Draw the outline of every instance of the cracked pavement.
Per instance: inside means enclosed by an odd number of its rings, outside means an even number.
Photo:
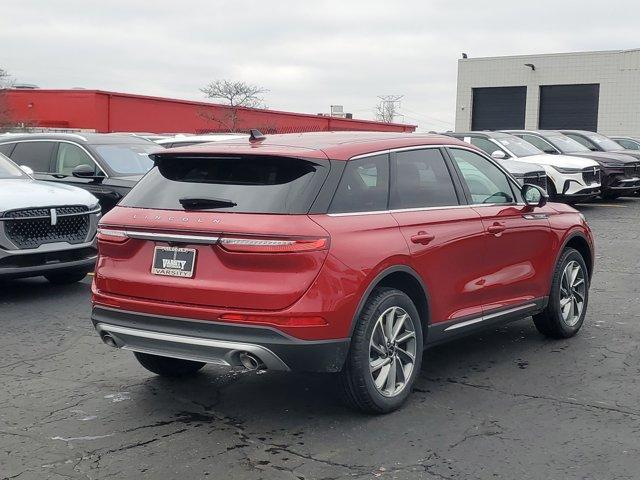
[[[124,478],[299,479],[489,479],[639,479],[640,467],[640,198],[580,207],[596,233],[597,262],[586,323],[578,337],[564,341],[548,341],[538,334],[529,318],[426,351],[422,371],[411,400],[399,412],[377,417],[352,412],[341,405],[333,376],[274,373],[243,373],[208,367],[189,381],[171,381],[157,378],[139,366],[130,353],[111,349],[102,344],[89,322],[89,279],[73,286],[55,287],[40,278],[0,283],[0,479]]]

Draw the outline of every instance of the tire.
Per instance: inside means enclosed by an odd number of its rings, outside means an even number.
[[[553,279],[547,307],[540,313],[533,316],[534,323],[539,332],[550,338],[563,339],[572,337],[579,331],[584,321],[588,305],[589,289],[589,279],[587,267],[581,254],[573,248],[565,248],[556,266]],[[573,288],[567,289],[565,278],[570,282],[571,271],[566,271],[569,265],[579,268],[575,281],[578,285]],[[582,306],[577,314],[580,295],[583,296]],[[567,309],[572,309],[573,315],[570,315]],[[578,282],[580,277],[583,283]],[[568,297],[572,299],[567,303]],[[561,305],[564,304],[564,311]]]
[[[415,305],[404,292],[392,288],[377,288],[372,292],[356,322],[348,355],[343,370],[339,373],[341,389],[345,402],[351,407],[364,412],[377,414],[390,412],[399,408],[406,400],[410,394],[421,367],[423,347],[422,323]],[[385,335],[386,319],[393,317],[391,324],[396,328],[403,313],[407,314],[397,335],[397,345],[383,346],[384,339],[393,335]],[[380,388],[376,386],[374,379],[381,381],[386,370],[386,379]],[[406,353],[413,354],[413,364],[409,359]],[[372,372],[370,362],[374,362],[376,371]],[[369,344],[378,344],[377,349]]]
[[[194,375],[196,373],[205,366],[206,363],[160,356],[138,352],[134,352],[134,356],[143,367],[151,372],[163,377],[176,378],[180,378]]]
[[[47,274],[43,276],[52,284],[57,285],[65,285],[75,283],[80,281],[84,279],[88,272],[85,268],[80,270],[66,270],[58,272]]]

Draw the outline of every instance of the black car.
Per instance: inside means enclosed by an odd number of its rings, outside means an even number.
[[[606,137],[592,132],[572,131],[537,130],[510,130],[506,132],[519,137],[534,145],[548,154],[561,154],[593,159],[601,165],[601,196],[606,199],[611,199],[623,196],[630,196],[640,190],[640,151],[635,152],[623,149],[620,145],[609,145],[615,143]],[[605,140],[606,148],[618,147],[613,150],[595,150],[586,146],[587,140],[583,138],[582,133],[601,137]]]
[[[640,150],[640,137],[624,136],[612,136],[608,138],[613,140],[617,143],[623,148],[627,150]]]
[[[0,137],[0,152],[11,158],[16,163],[33,169],[35,179],[68,184],[84,188],[98,198],[104,214],[114,207],[119,201],[153,165],[153,161],[148,157],[149,153],[163,149],[155,143],[132,135],[84,133],[49,133],[45,134],[26,134],[8,135]]]

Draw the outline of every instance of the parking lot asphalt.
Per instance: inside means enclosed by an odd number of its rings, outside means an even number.
[[[597,244],[597,262],[585,326],[575,339],[549,341],[536,332],[530,318],[427,351],[415,392],[403,409],[385,416],[369,416],[353,412],[340,404],[333,376],[271,373],[236,373],[209,367],[191,380],[169,381],[154,376],[139,366],[130,353],[105,347],[94,332],[89,319],[89,278],[73,286],[56,287],[39,278],[0,284],[0,478],[39,479],[77,478],[286,479],[386,478],[411,479],[640,479],[640,198],[579,206],[594,230]]]

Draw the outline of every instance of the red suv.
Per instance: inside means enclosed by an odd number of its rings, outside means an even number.
[[[176,148],[151,155],[156,165],[102,221],[98,233],[99,255],[93,286],[93,322],[105,344],[133,351],[140,364],[156,374],[175,377],[193,374],[209,362],[255,369],[338,372],[347,402],[368,412],[388,412],[400,406],[407,398],[419,373],[424,348],[486,327],[529,316],[543,335],[567,339],[580,329],[585,316],[594,257],[592,235],[582,215],[565,204],[547,204],[545,191],[534,185],[520,186],[500,165],[474,147],[450,137],[353,132],[263,136],[255,131],[250,140]]]

